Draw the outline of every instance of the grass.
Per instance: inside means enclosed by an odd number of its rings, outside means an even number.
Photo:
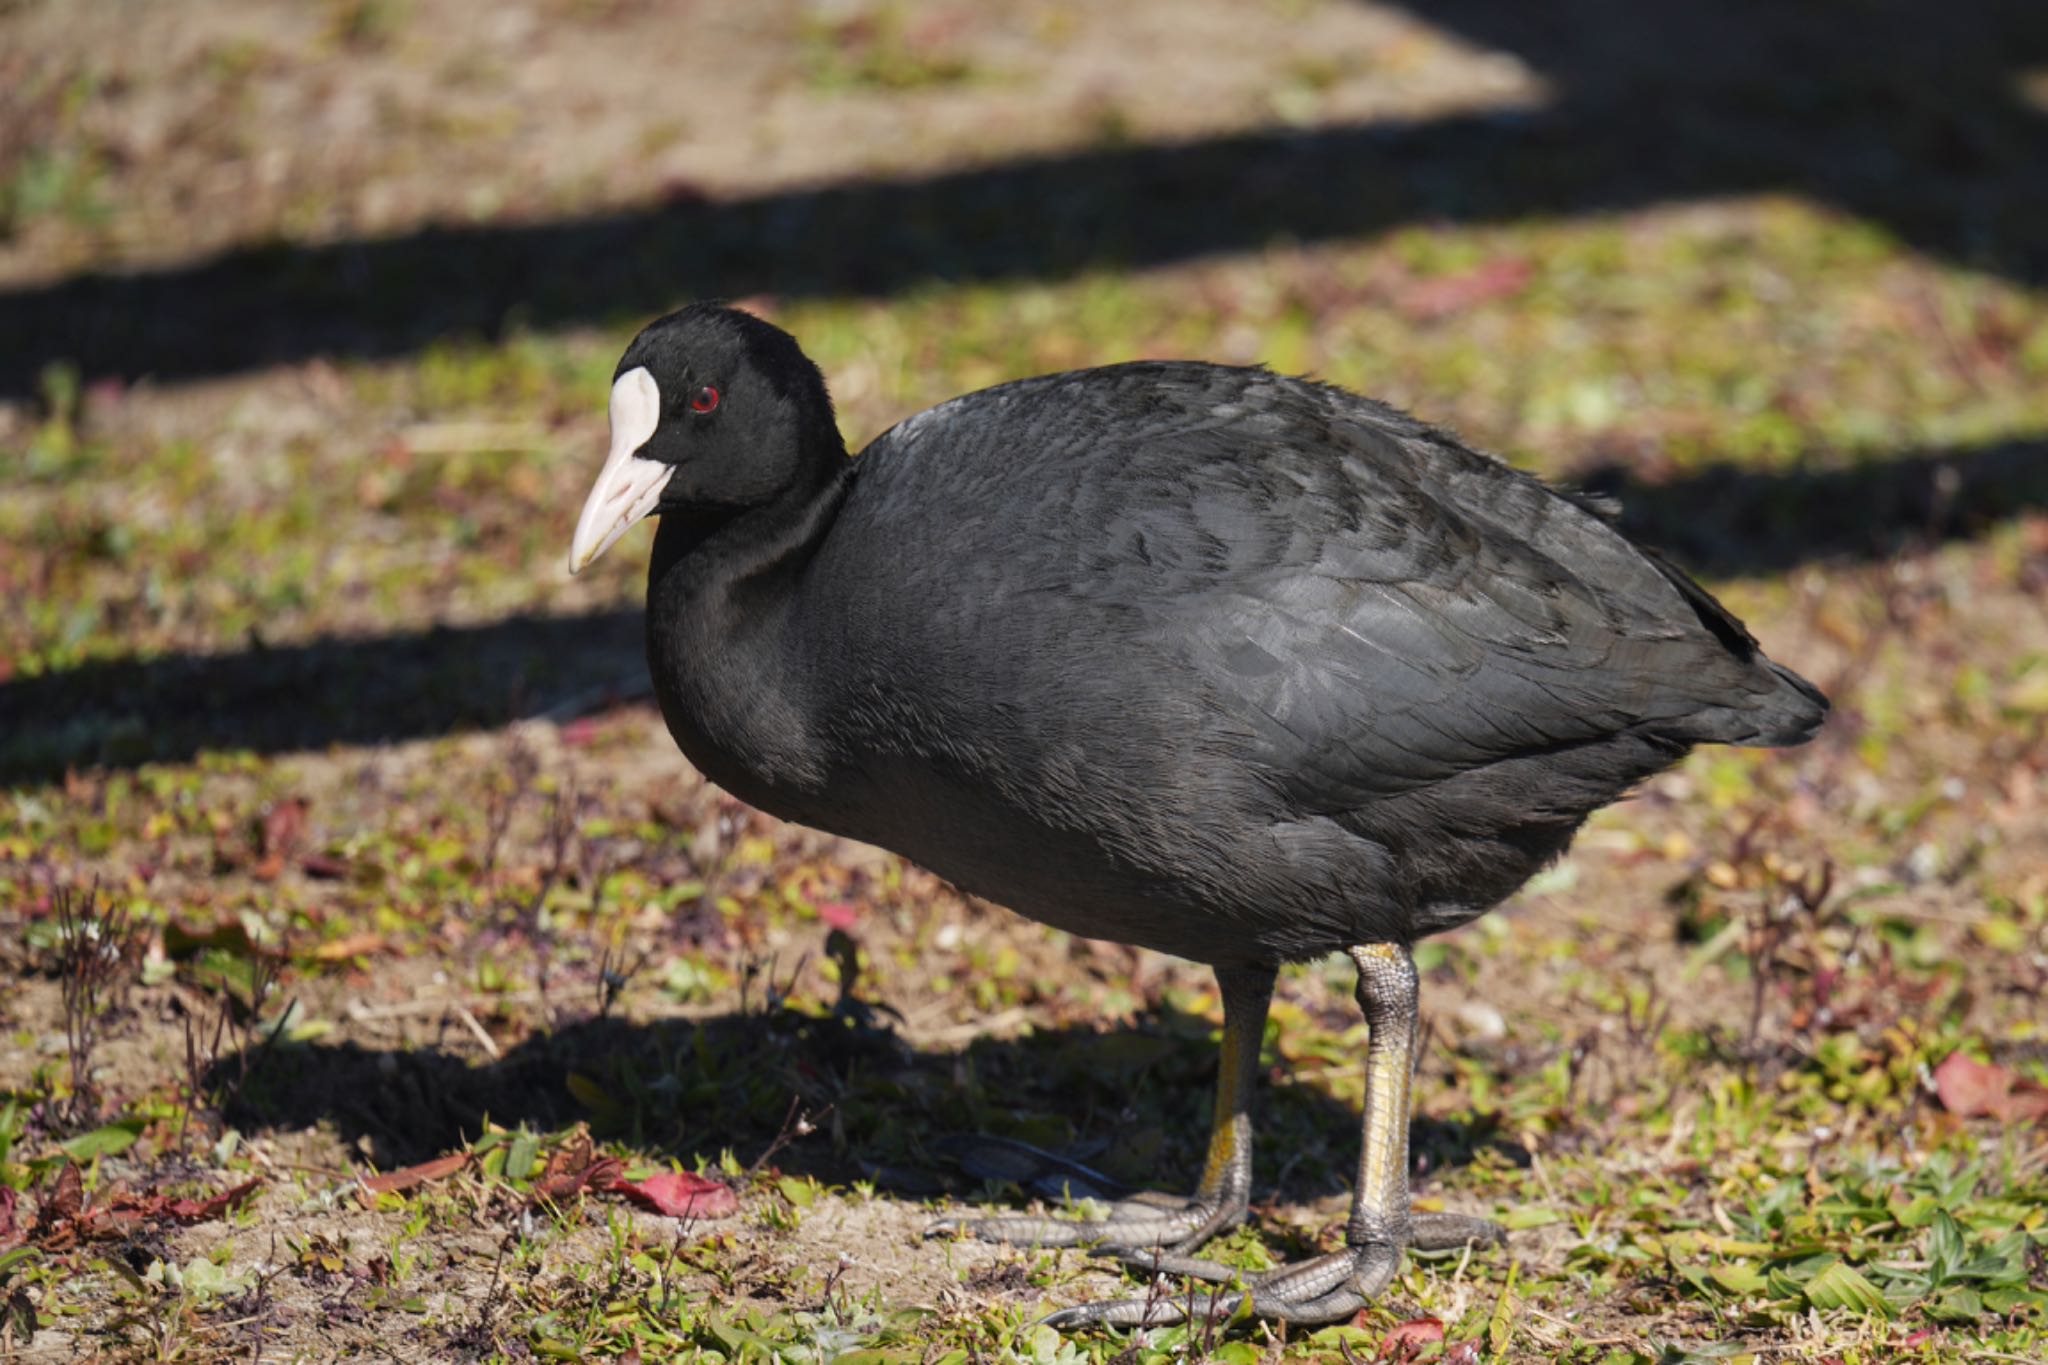
[[[915,867],[767,821],[687,772],[646,699],[635,634],[643,531],[573,584],[560,572],[568,526],[602,445],[602,392],[638,316],[189,387],[125,390],[59,365],[0,421],[0,1031],[0,1348],[27,1359],[830,1360],[843,1362],[1346,1361],[2038,1360],[2048,1353],[2048,1126],[1953,1108],[1935,1072],[1959,1050],[2028,1089],[2047,1082],[2048,506],[2024,460],[2048,430],[2048,295],[1915,251],[1868,222],[1785,195],[1492,225],[1432,226],[1047,282],[927,283],[890,298],[757,299],[821,361],[855,444],[932,401],[1009,376],[1146,355],[1200,356],[1312,372],[1404,405],[1554,478],[1622,480],[1644,520],[1717,570],[1716,590],[1838,703],[1828,733],[1799,753],[1706,752],[1591,824],[1572,854],[1494,916],[1420,948],[1429,1025],[1414,1138],[1420,1202],[1504,1218],[1507,1252],[1410,1261],[1386,1298],[1348,1325],[1291,1334],[1249,1322],[1064,1338],[1031,1323],[1050,1306],[1146,1289],[1079,1256],[918,1240],[923,1223],[953,1202],[1024,1203],[1037,1192],[948,1161],[940,1136],[985,1131],[1063,1151],[1123,1182],[1177,1188],[1199,1167],[1221,1007],[1203,970],[1042,929],[960,896]],[[1219,1247],[1247,1271],[1334,1244],[1354,1156],[1364,1037],[1344,970],[1314,963],[1284,972],[1266,1041],[1254,1224]],[[808,20],[791,60],[819,99],[959,96],[1025,79],[906,6]],[[0,177],[11,228],[87,251],[128,189],[81,175],[94,86],[49,86],[43,137]],[[738,1195],[731,1218],[665,1217],[593,1180],[608,1159],[627,1181],[686,1170]],[[331,6],[348,61],[426,41],[421,6]],[[1924,459],[1962,472],[1900,486],[1890,473]]]

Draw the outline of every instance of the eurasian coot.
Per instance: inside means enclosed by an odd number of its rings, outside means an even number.
[[[890,848],[975,892],[1052,925],[1213,964],[1226,1014],[1209,1160],[1191,1200],[1131,1199],[1095,1223],[1013,1216],[941,1225],[986,1238],[1041,1244],[1105,1243],[1143,1265],[1226,1281],[1231,1272],[1185,1253],[1246,1217],[1250,1174],[1249,1094],[1276,966],[1345,950],[1370,1030],[1360,1166],[1345,1249],[1251,1279],[1256,1313],[1311,1324],[1347,1317],[1387,1284],[1407,1246],[1448,1246],[1498,1235],[1484,1220],[1409,1212],[1407,1137],[1417,980],[1408,945],[1486,912],[1562,851],[1587,815],[1703,742],[1786,746],[1813,736],[1828,706],[1816,688],[1765,657],[1740,623],[1683,573],[1623,538],[1593,504],[1518,472],[1391,408],[1331,386],[1254,369],[1181,362],[1134,362],[1002,384],[908,418],[849,461],[821,374],[788,334],[740,310],[695,304],[647,326],[620,360],[610,397],[612,447],[575,530],[570,568],[583,568],[638,519],[659,513],[646,612],[649,660],[664,719],[689,760],[730,793],[777,816]],[[1189,1300],[1171,1295],[1084,1305],[1052,1315],[1058,1325],[1174,1321]],[[1237,1295],[1215,1294],[1196,1312],[1233,1312]]]

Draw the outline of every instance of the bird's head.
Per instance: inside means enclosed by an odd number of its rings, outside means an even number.
[[[637,521],[666,510],[734,514],[808,489],[836,474],[846,455],[821,373],[786,332],[750,314],[715,304],[693,304],[647,325],[634,339],[617,366],[610,394],[610,449],[573,532],[569,566],[573,574],[595,560]]]

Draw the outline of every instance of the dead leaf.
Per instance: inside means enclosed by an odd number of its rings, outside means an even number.
[[[731,1188],[719,1182],[689,1173],[661,1173],[638,1182],[619,1178],[613,1180],[606,1188],[648,1208],[671,1217],[712,1219],[729,1216],[737,1211],[737,1199]]]
[[[1422,1317],[1401,1322],[1391,1329],[1382,1341],[1376,1359],[1399,1362],[1410,1362],[1416,1359],[1424,1346],[1444,1341],[1445,1331],[1442,1321],[1431,1317]]]
[[[30,1238],[38,1240],[75,1219],[84,1207],[81,1173],[76,1165],[67,1163],[58,1173],[50,1194],[39,1205],[36,1221],[31,1227]]]
[[[303,840],[309,803],[304,797],[292,797],[272,804],[264,813],[256,831],[256,860],[250,872],[259,880],[272,881],[281,875],[287,862]]]
[[[366,1204],[374,1203],[375,1196],[383,1193],[404,1191],[429,1182],[444,1179],[464,1169],[471,1160],[469,1152],[462,1151],[430,1161],[360,1180],[359,1185]]]
[[[1946,1110],[1963,1117],[1990,1117],[2005,1122],[2048,1120],[2048,1090],[2003,1066],[1978,1062],[1960,1050],[1950,1054],[1933,1072],[1937,1094]]]
[[[592,1189],[607,1190],[623,1176],[623,1164],[613,1157],[597,1157],[587,1132],[580,1131],[552,1152],[532,1188],[530,1199],[537,1204],[544,1201],[562,1203]]]
[[[1441,1365],[1479,1365],[1481,1357],[1479,1341],[1475,1338],[1465,1340],[1448,1347],[1441,1359]]]
[[[30,1237],[47,1250],[62,1250],[81,1242],[131,1237],[144,1226],[166,1222],[189,1224],[215,1219],[246,1201],[263,1184],[259,1178],[206,1198],[172,1198],[159,1194],[136,1194],[118,1185],[102,1191],[99,1204],[85,1206],[76,1165],[67,1166],[51,1198],[44,1203]]]
[[[164,1209],[166,1215],[178,1221],[187,1223],[211,1220],[233,1210],[252,1196],[262,1183],[260,1179],[251,1180],[202,1200],[189,1198],[170,1201]]]
[[[320,961],[331,962],[340,961],[360,955],[367,955],[380,951],[389,945],[385,935],[373,932],[365,932],[317,945],[308,955]]]

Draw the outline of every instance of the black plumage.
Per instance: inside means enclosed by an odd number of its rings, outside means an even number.
[[[1251,973],[1358,945],[1403,945],[1481,915],[1563,850],[1586,816],[1701,743],[1788,745],[1812,736],[1827,708],[1816,689],[1764,656],[1739,622],[1680,571],[1628,541],[1592,503],[1547,486],[1393,409],[1334,387],[1248,368],[1146,361],[1008,383],[953,400],[902,422],[848,461],[818,372],[786,334],[746,314],[698,305],[650,325],[620,361],[620,379],[644,368],[663,397],[659,426],[628,460],[668,465],[648,594],[648,652],[664,717],[691,762],[737,796],[776,815],[892,848],[972,891],[1057,926]],[[699,414],[679,399],[709,386],[718,406]]]

